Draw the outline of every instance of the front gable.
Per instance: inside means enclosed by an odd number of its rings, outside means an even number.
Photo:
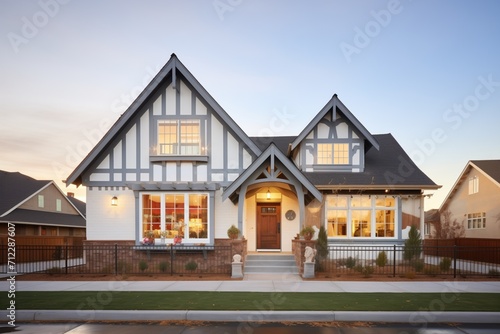
[[[350,112],[335,95],[294,141],[291,146],[291,152],[293,160],[300,170],[307,172],[336,171],[347,172],[364,172],[364,156],[366,151],[372,146],[378,150],[379,146],[378,142]]]
[[[87,186],[96,186],[135,187],[139,184],[174,182],[195,183],[216,183],[223,187],[235,180],[256,157],[261,152],[227,114],[204,89],[174,55],[165,67],[110,130],[96,147],[68,178],[67,183],[83,184]]]

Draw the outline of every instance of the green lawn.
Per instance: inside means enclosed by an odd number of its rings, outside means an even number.
[[[500,312],[500,294],[488,293],[341,293],[277,293],[245,292],[91,292],[84,291],[70,292],[23,292],[16,292],[15,301],[17,310],[28,309],[39,309],[52,310],[56,309],[101,310],[298,310],[321,311],[438,311],[491,311]],[[9,301],[6,293],[0,296],[2,308],[6,309]]]

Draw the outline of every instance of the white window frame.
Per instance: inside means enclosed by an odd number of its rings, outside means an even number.
[[[38,195],[38,207],[40,208],[44,208],[44,195]]]
[[[477,176],[472,176],[474,177],[469,178],[469,187],[468,191],[469,195],[475,194],[479,192],[479,180]]]
[[[62,210],[62,200],[60,199],[56,199],[56,210],[57,212],[61,212]]]
[[[200,119],[190,119],[163,119],[157,121],[157,149],[157,155],[166,156],[197,156],[202,155],[202,128],[201,130],[202,123]],[[172,152],[163,153],[170,150],[163,150],[162,145],[170,145],[161,142],[160,137],[160,128],[162,124],[171,124],[176,126],[176,139],[175,143],[169,144],[174,146]],[[183,132],[181,131],[183,123],[189,123],[197,124],[199,132],[198,133],[198,143],[183,142]]]
[[[468,213],[467,216],[467,229],[470,230],[485,229],[486,227],[486,213],[484,212],[477,212],[475,213]]]
[[[346,235],[328,236],[329,239],[341,239],[358,240],[362,239],[385,240],[389,240],[397,238],[397,235],[399,223],[398,218],[398,205],[399,197],[394,197],[394,206],[387,207],[377,206],[376,203],[377,198],[389,197],[382,195],[352,195],[354,196],[346,195],[328,195],[325,202],[325,219],[324,224],[328,232],[328,210],[340,210],[347,211],[347,218]],[[394,227],[393,236],[377,236],[376,212],[380,210],[394,210]],[[360,211],[370,211],[370,236],[363,235],[357,236],[353,236],[353,211]],[[346,198],[347,206],[345,207],[328,206],[328,198],[330,196],[342,198]],[[369,198],[370,202],[370,206],[353,206],[355,200],[359,201],[360,197]]]
[[[188,231],[191,223],[189,217],[189,195],[203,195],[207,197],[207,238],[190,238],[187,232],[182,239],[182,243],[186,244],[209,243],[211,239],[211,224],[213,224],[210,219],[211,215],[211,211],[210,194],[207,192],[140,192],[139,208],[140,212],[139,217],[139,241],[143,239],[143,226],[144,222],[143,209],[143,195],[160,196],[161,201],[160,208],[160,230],[165,232],[166,224],[166,216],[165,212],[166,198],[167,195],[184,195],[184,216],[183,221],[184,231]],[[173,243],[174,238],[165,238],[165,243]],[[156,237],[155,240],[155,244],[159,244],[162,238]]]

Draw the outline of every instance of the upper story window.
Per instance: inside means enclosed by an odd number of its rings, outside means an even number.
[[[319,143],[317,151],[317,163],[324,165],[349,165],[349,144],[345,143],[334,143],[336,144],[328,143]]]
[[[469,178],[469,195],[474,194],[479,192],[479,180],[476,176]]]
[[[200,122],[199,120],[191,120],[187,119],[185,120],[160,120],[158,123],[158,139],[157,144],[158,146],[157,151],[159,155],[201,155],[201,145]]]
[[[43,208],[44,206],[44,195],[38,195],[38,206],[39,208]]]
[[[62,203],[61,199],[56,199],[56,210],[57,212],[61,212],[62,210]]]

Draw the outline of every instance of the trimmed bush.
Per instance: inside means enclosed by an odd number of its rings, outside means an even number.
[[[451,258],[448,258],[446,257],[441,259],[439,266],[441,270],[441,271],[445,272],[449,270],[451,266],[452,261]]]
[[[159,264],[159,268],[160,272],[165,273],[170,267],[170,263],[166,261],[161,261]]]
[[[198,265],[195,261],[192,260],[187,263],[186,262],[185,268],[186,270],[191,271],[195,271],[197,269]]]
[[[383,252],[379,252],[379,253],[376,260],[376,265],[379,267],[384,267],[386,265],[387,261],[387,255],[385,251],[381,251]]]
[[[354,268],[356,264],[356,259],[352,257],[348,257],[345,262],[345,266],[350,269]]]
[[[141,260],[139,263],[139,268],[141,272],[144,272],[147,268],[148,270],[148,264],[145,260]]]
[[[414,268],[416,272],[422,272],[425,266],[425,264],[423,260],[417,259],[411,262],[412,267]]]

